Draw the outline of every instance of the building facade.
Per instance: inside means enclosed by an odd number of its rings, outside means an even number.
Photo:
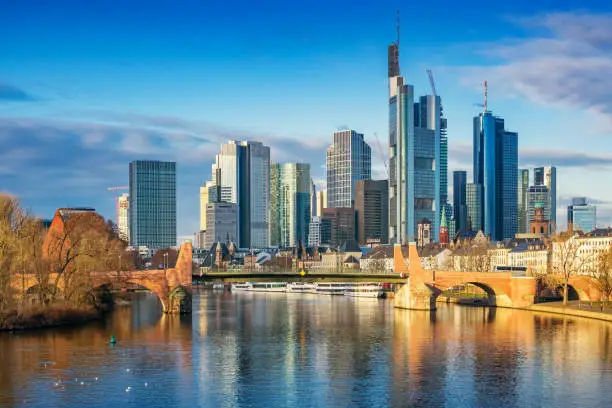
[[[327,208],[327,189],[323,189],[316,192],[316,201],[317,205],[316,210],[316,216],[321,217],[323,214],[323,209]]]
[[[475,232],[482,231],[483,227],[483,210],[482,206],[483,202],[482,198],[483,194],[483,188],[481,184],[468,183],[466,186],[466,198],[467,216],[466,227],[467,231],[473,231]]]
[[[388,180],[358,180],[355,186],[355,203],[354,207],[357,221],[357,241],[362,245],[370,243],[388,243],[388,206],[389,202],[388,193]]]
[[[568,226],[572,226],[573,231],[581,231],[585,233],[593,231],[596,227],[596,206],[588,204],[587,203],[586,197],[577,197],[572,199],[572,204],[567,209],[567,218]]]
[[[517,233],[527,233],[527,194],[529,187],[529,169],[519,169],[518,176],[518,189],[517,193],[518,199],[518,222]]]
[[[453,217],[455,221],[455,232],[462,233],[467,232],[467,204],[466,195],[467,175],[467,171],[453,171],[453,210],[454,212]]]
[[[117,231],[120,238],[126,242],[130,243],[129,226],[129,194],[126,193],[119,196],[117,204]]]
[[[333,139],[333,143],[327,150],[327,204],[329,208],[352,207],[354,198],[355,184],[357,180],[369,180],[371,177],[371,150],[369,145],[365,142],[363,134],[358,133],[353,130],[343,130],[334,132]]]
[[[556,166],[547,166],[545,167],[539,167],[534,169],[534,185],[539,186],[547,186],[550,197],[549,201],[550,203],[550,211],[551,233],[556,232],[557,222],[556,213],[557,208],[556,199],[557,195],[556,184]]]
[[[474,184],[482,184],[483,232],[497,242],[506,238],[511,238],[517,233],[518,221],[518,133],[505,131],[504,119],[494,116],[488,110],[473,118],[474,132],[473,160],[474,170]]]
[[[546,220],[551,220],[551,211],[552,211],[550,199],[551,199],[548,188],[544,185],[530,186],[527,193],[527,220],[528,224],[526,228],[529,232],[531,224],[535,219],[536,208],[540,206],[543,208],[543,215]],[[549,229],[546,233],[549,234],[553,232]]]
[[[170,162],[137,160],[130,163],[129,168],[129,199],[130,245],[134,247],[146,246],[151,249],[165,248],[176,245],[176,162]]]
[[[204,248],[211,248],[215,242],[236,242],[238,232],[237,223],[237,206],[235,203],[216,202],[207,204],[206,208],[207,212],[207,220]]]
[[[302,163],[286,163],[284,164],[272,164],[270,171],[270,244],[274,246],[287,247],[293,247],[299,244],[305,245],[308,241],[308,234],[311,215],[311,204],[312,200],[310,170],[310,164]]]
[[[329,223],[331,232],[329,245],[338,246],[347,240],[355,240],[355,212],[353,208],[328,208],[323,210],[323,214],[322,221]]]
[[[270,183],[270,148],[259,142],[243,141],[231,141],[222,145],[220,154],[216,155],[216,160],[212,167],[213,183],[219,187],[220,201],[235,203],[236,207],[238,231],[236,240],[241,248],[264,248],[269,246]]]
[[[325,219],[321,217],[316,216],[311,218],[311,221],[309,226],[308,245],[310,247],[317,247],[323,245],[329,244],[331,239],[331,224],[329,219]]]

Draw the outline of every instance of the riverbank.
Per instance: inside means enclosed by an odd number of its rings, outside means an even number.
[[[93,307],[88,307],[74,308],[63,306],[48,306],[31,308],[20,312],[16,310],[0,313],[0,331],[9,331],[35,329],[71,325],[83,324],[101,318],[101,313]]]
[[[562,302],[555,302],[535,304],[526,309],[527,310],[550,313],[589,318],[607,321],[612,321],[612,310],[608,309],[601,310],[598,308],[590,307],[590,304],[577,301],[571,301],[565,307]]]

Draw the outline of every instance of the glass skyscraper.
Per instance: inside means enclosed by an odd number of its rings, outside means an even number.
[[[464,233],[467,232],[467,220],[468,216],[467,211],[466,193],[467,177],[467,171],[453,171],[453,206],[455,225],[456,232]]]
[[[518,199],[517,195],[518,169],[518,133],[505,131],[504,120],[487,111],[474,118],[474,150],[473,154],[474,172],[474,184],[482,184],[483,222],[484,233],[496,241],[514,237],[518,224]]]
[[[529,169],[519,169],[517,182],[518,182],[517,188],[518,202],[518,233],[525,233],[529,230],[527,220],[527,194],[529,187]]]
[[[327,192],[328,208],[352,207],[354,198],[355,184],[356,180],[367,180],[371,179],[371,147],[365,142],[363,134],[358,133],[353,130],[342,130],[334,132],[333,139],[333,143],[327,150]]]
[[[152,249],[165,248],[176,245],[176,162],[148,161],[138,160],[130,163],[129,168],[129,206],[130,244],[135,247],[146,246]]]
[[[551,217],[551,203],[549,189],[544,185],[537,185],[535,186],[530,186],[527,192],[527,211],[526,230],[530,232],[529,225],[534,220],[535,210],[536,206],[542,206],[544,209],[544,216],[547,221],[550,221]],[[549,222],[549,228],[553,228],[552,227]],[[550,229],[547,233],[551,233]]]
[[[483,217],[482,198],[482,184],[466,183],[466,189],[467,223],[466,229],[469,231],[474,231],[476,232],[482,230]]]
[[[242,248],[266,248],[269,244],[269,215],[270,193],[270,148],[259,142],[243,141],[231,141],[221,146],[221,153],[216,156],[216,160],[212,167],[212,173],[213,183],[219,187],[221,202],[231,202],[236,204],[237,222],[238,227],[237,236],[238,246]]]
[[[596,206],[587,204],[587,201],[585,197],[577,197],[572,199],[572,204],[567,208],[568,226],[571,225],[574,231],[581,231],[585,233],[593,231],[596,227]]]
[[[550,220],[552,232],[556,231],[556,166],[547,166],[545,167],[538,167],[534,169],[534,185],[539,186],[543,185],[547,187],[549,191],[550,197],[550,205],[551,207]]]
[[[311,217],[311,192],[310,165],[303,163],[286,163],[284,164],[272,164],[270,171],[270,239],[271,245],[277,245],[281,247],[292,247],[298,244],[307,245],[309,228]]]
[[[440,97],[432,95],[421,97],[417,103],[414,102],[414,91],[412,86],[404,83],[404,78],[399,75],[399,54],[397,44],[392,44],[389,48],[389,139],[390,153],[389,170],[390,174],[389,187],[389,238],[391,242],[402,243],[416,242],[418,223],[431,225],[432,237],[434,241],[438,240],[441,203],[441,193],[447,194],[442,184],[446,184],[447,191],[447,181],[441,181],[441,138],[442,126],[446,126],[442,113]]]

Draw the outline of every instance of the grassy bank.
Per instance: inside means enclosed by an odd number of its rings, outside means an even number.
[[[14,310],[0,313],[0,331],[35,329],[58,326],[82,324],[94,320],[98,319],[102,316],[99,311],[92,307],[83,307],[75,308],[64,306],[46,306],[44,307],[33,307],[22,311]]]

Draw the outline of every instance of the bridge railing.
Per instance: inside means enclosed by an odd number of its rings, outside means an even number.
[[[347,275],[348,276],[380,276],[399,277],[400,275],[392,271],[384,270],[379,271],[371,270],[365,270],[342,268],[343,269],[325,268],[313,269],[305,271],[305,276]],[[300,276],[302,271],[296,269],[280,270],[250,269],[206,270],[202,267],[200,271],[200,276],[211,275],[222,275],[226,276],[237,275],[268,275],[272,276],[279,275],[293,275]]]

